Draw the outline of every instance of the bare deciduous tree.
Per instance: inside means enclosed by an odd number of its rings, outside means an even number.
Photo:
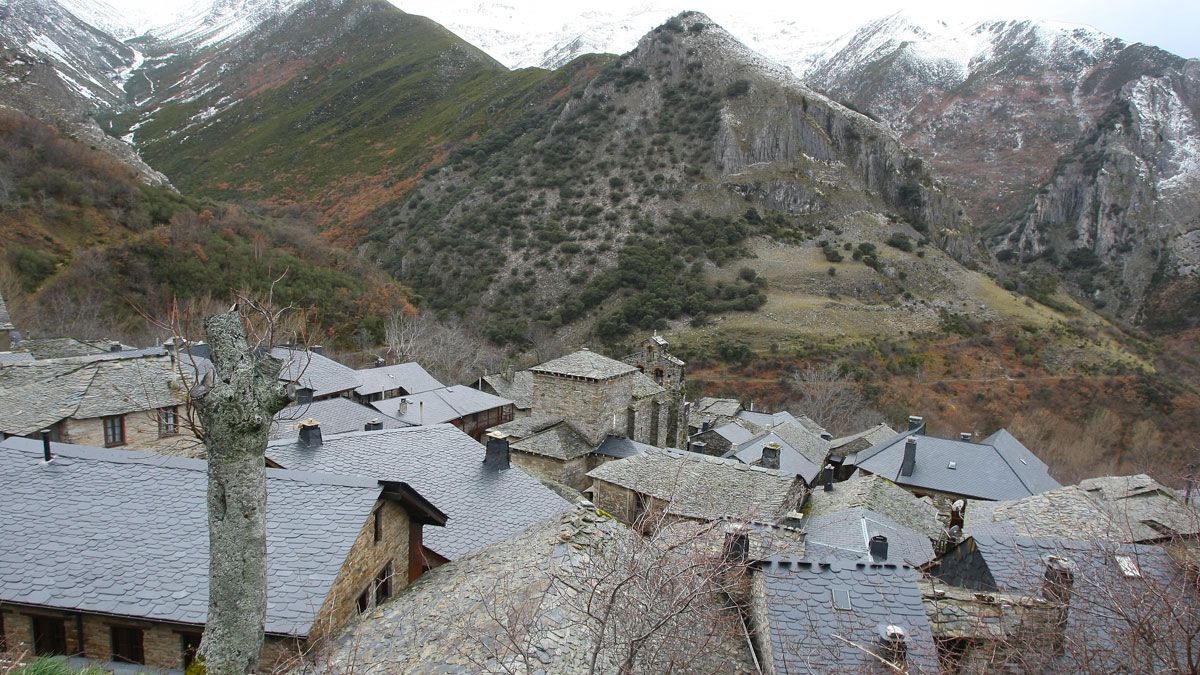
[[[399,311],[390,317],[386,326],[386,340],[390,354],[400,362],[416,361],[440,380],[448,384],[473,382],[482,375],[499,370],[503,353],[460,324],[449,322],[440,322],[427,313],[412,315]]]
[[[826,364],[818,366],[809,366],[793,372],[788,383],[797,396],[785,406],[791,413],[805,415],[822,425],[835,436],[850,434],[876,425],[884,421],[883,414],[873,409],[856,384],[846,378],[835,364]]]

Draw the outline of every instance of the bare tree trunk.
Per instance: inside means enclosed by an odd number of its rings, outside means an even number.
[[[210,543],[209,584],[210,608],[201,648],[208,673],[216,675],[236,675],[256,670],[263,645],[266,603],[266,497],[264,456],[272,417],[288,403],[285,391],[277,379],[282,364],[265,352],[258,352],[249,346],[239,313],[234,311],[207,318],[204,329],[210,345],[215,372],[210,385],[198,392],[196,401],[208,454],[208,512]]]

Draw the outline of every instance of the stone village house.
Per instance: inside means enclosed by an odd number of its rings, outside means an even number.
[[[204,461],[13,438],[0,442],[0,489],[6,497],[0,501],[0,635],[9,651],[69,655],[169,669],[185,669],[199,644],[208,610],[207,469]],[[423,546],[424,525],[444,526],[447,517],[407,483],[357,477],[267,469],[268,600],[263,665],[267,670],[293,659],[309,645],[345,625],[351,618],[393,596],[428,568]]]

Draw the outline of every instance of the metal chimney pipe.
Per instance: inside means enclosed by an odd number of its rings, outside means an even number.
[[[41,429],[40,434],[43,447],[44,461],[49,462],[53,460],[50,437],[52,432],[48,429]]]

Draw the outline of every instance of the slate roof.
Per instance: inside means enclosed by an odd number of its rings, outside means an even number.
[[[631,395],[637,399],[644,398],[656,395],[666,391],[664,387],[658,384],[645,374],[640,372],[635,372],[631,377],[633,381],[630,390]]]
[[[0,432],[12,435],[32,434],[65,418],[84,419],[143,411],[181,404],[187,399],[185,383],[166,358],[145,358],[136,354],[131,357],[99,359],[57,359],[19,362],[0,365]]]
[[[806,557],[812,561],[840,557],[867,562],[873,561],[869,551],[869,541],[873,536],[882,535],[888,539],[887,561],[919,567],[936,557],[930,538],[898,523],[885,515],[858,507],[808,518],[804,523],[806,552]]]
[[[1124,542],[1136,541],[1128,525],[1115,518],[1101,503],[1085,490],[1077,486],[1068,486],[1016,500],[995,502],[991,501],[969,500],[964,513],[964,534],[1001,533],[1032,537],[1053,537]],[[1152,530],[1153,538],[1162,536]]]
[[[364,430],[366,423],[379,419],[385,429],[392,429],[410,426],[386,415],[373,408],[345,398],[337,397],[304,404],[296,404],[288,406],[275,415],[270,433],[271,440],[294,437],[298,432],[298,422],[314,418],[319,424],[323,435],[334,434]]]
[[[360,385],[355,389],[356,395],[367,396],[402,388],[409,393],[416,393],[444,387],[445,385],[438,381],[419,364],[415,362],[411,362],[357,370]]]
[[[778,471],[749,466],[738,461],[681,451],[650,448],[637,455],[605,463],[588,473],[588,477],[616,485],[669,502],[665,512],[679,516],[710,520],[727,518],[773,522],[783,517],[796,507],[804,492],[804,487],[795,477]]]
[[[1074,568],[1066,630],[1067,639],[1058,672],[1078,670],[1073,664],[1078,660],[1101,672],[1115,672],[1132,662],[1142,663],[1148,672],[1163,670],[1162,664],[1151,668],[1153,658],[1177,658],[1179,649],[1189,649],[1185,643],[1172,650],[1172,639],[1192,640],[1200,628],[1200,606],[1196,588],[1162,548],[1150,545],[1040,538],[982,535],[965,540],[957,546],[973,549],[986,565],[986,575],[965,572],[964,566],[952,566],[944,560],[933,572],[948,583],[963,583],[970,588],[1042,596],[1047,557],[1054,555],[1069,560]],[[1117,556],[1124,556],[1137,572],[1133,577],[1123,572]],[[1159,653],[1140,653],[1136,659],[1130,651],[1135,643]],[[1152,640],[1130,640],[1130,632],[1154,635]]]
[[[46,359],[67,358],[94,355],[100,355],[119,352],[112,352],[113,344],[120,344],[109,340],[89,340],[83,341],[67,337],[61,338],[22,338],[19,342],[20,349],[28,351],[37,359]],[[122,352],[134,349],[125,345],[120,345]]]
[[[447,526],[425,530],[424,544],[449,560],[458,558],[505,539],[532,524],[560,513],[571,507],[567,502],[516,466],[500,472],[483,468],[484,447],[448,423],[391,430],[323,435],[323,445],[317,448],[303,448],[293,439],[270,442],[266,456],[284,468],[351,475],[367,475],[379,479],[406,482],[448,516]]]
[[[405,673],[487,673],[516,672],[579,673],[585,672],[616,673],[621,667],[619,647],[601,645],[595,665],[591,661],[596,633],[583,628],[589,620],[580,603],[564,592],[568,585],[555,579],[571,578],[577,569],[580,579],[601,578],[606,549],[627,547],[637,534],[591,509],[577,508],[561,516],[530,527],[512,538],[432,570],[392,600],[373,610],[331,640],[320,661],[336,672]],[[651,639],[638,662],[637,672],[753,673],[753,659],[746,639],[729,639],[728,635],[740,633],[738,617],[700,597],[695,614],[682,614],[669,633],[670,644]],[[522,648],[511,649],[505,621],[519,621]],[[656,658],[660,653],[672,661],[668,664]],[[629,614],[618,609],[617,622]],[[726,621],[707,620],[715,613]]]
[[[1186,505],[1172,490],[1144,474],[1137,475],[1091,478],[1080,482],[1079,487],[1101,503],[1115,519],[1130,530],[1132,541],[1151,541],[1171,536],[1192,536],[1200,534],[1200,509]]]
[[[372,402],[373,407],[383,413],[407,424],[414,425],[425,425],[445,423],[472,414],[512,404],[512,401],[463,385],[457,385],[401,397]],[[404,412],[400,412],[400,403],[407,400],[407,406]]]
[[[8,310],[6,304],[2,295],[0,295],[0,330],[15,330],[15,326],[13,324]]]
[[[734,447],[725,455],[747,464],[760,465],[764,447],[774,442],[780,445],[780,471],[787,474],[800,476],[807,484],[812,484],[819,474],[824,465],[824,455],[815,446],[826,447],[826,442],[802,429],[797,433],[780,434],[777,428],[762,433]],[[806,452],[799,451],[789,439],[804,448]],[[819,456],[816,463],[806,455]],[[795,422],[789,424],[799,427]]]
[[[583,436],[567,422],[562,422],[547,429],[522,439],[511,444],[511,448],[520,451],[563,460],[572,460],[587,455],[592,451],[592,447]]]
[[[864,471],[880,475],[902,485],[979,499],[999,500],[1016,499],[1061,487],[1049,474],[1045,464],[1007,432],[1000,430],[980,443],[946,439],[906,431],[847,458],[846,463]],[[916,463],[912,476],[901,476],[900,471],[906,440],[910,435],[917,439]]]
[[[313,351],[284,347],[274,347],[270,354],[284,362],[278,380],[285,382],[296,382],[298,386],[313,389],[315,397],[322,397],[356,389],[360,384],[358,372],[338,362]]]
[[[595,454],[619,459],[640,454],[652,449],[660,449],[655,446],[639,442],[625,437],[608,434],[604,439],[594,450]]]
[[[833,483],[833,490],[826,492],[821,485],[812,491],[802,510],[811,518],[859,507],[886,516],[901,525],[917,532],[930,539],[937,539],[945,536],[945,531],[939,519],[937,509],[928,499],[919,499],[904,489],[879,476],[858,474],[845,481]]]
[[[606,380],[615,378],[628,373],[637,371],[636,367],[602,355],[586,348],[546,362],[533,367],[530,371],[535,372],[599,380]]]
[[[736,418],[750,422],[761,428],[768,429],[789,422],[798,422],[799,420],[790,413],[786,412],[768,413],[744,410],[742,410],[736,414]]]
[[[28,352],[18,351],[16,352],[10,351],[0,352],[0,364],[22,362],[33,361],[34,359],[33,355]]]
[[[774,671],[781,674],[803,673],[874,672],[880,663],[864,648],[883,657],[882,632],[890,624],[905,630],[908,672],[935,673],[940,671],[931,629],[917,584],[918,574],[913,568],[904,565],[843,562],[815,563],[780,557],[759,564],[758,568],[765,601],[765,642],[769,642]],[[835,609],[833,599],[834,590],[848,592],[850,610]]]
[[[695,414],[706,415],[711,415],[721,417],[736,417],[742,410],[741,403],[736,399],[719,398],[709,397],[703,397],[696,404],[693,411]]]
[[[729,441],[733,445],[737,445],[750,440],[755,437],[755,431],[747,428],[748,422],[737,420],[709,430]]]
[[[874,445],[886,441],[899,433],[885,423],[881,423],[876,426],[857,433],[832,440],[830,444],[831,453],[843,456],[855,452],[867,449]]]
[[[513,401],[516,408],[523,410],[528,410],[532,408],[533,396],[533,371],[525,370],[513,372],[511,380],[501,373],[485,375],[482,379],[500,396]]]
[[[0,601],[199,625],[206,621],[208,606],[207,464],[203,461],[55,443],[53,463],[43,463],[41,441],[11,438],[0,443],[0,456],[5,469],[0,475],[0,541]],[[268,586],[266,629],[270,634],[306,636],[351,547],[382,491],[374,479],[313,474],[267,469]]]
[[[562,422],[562,418],[557,416],[537,413],[523,417],[518,417],[509,422],[490,428],[489,433],[500,435],[513,439],[521,439],[540,432]]]

